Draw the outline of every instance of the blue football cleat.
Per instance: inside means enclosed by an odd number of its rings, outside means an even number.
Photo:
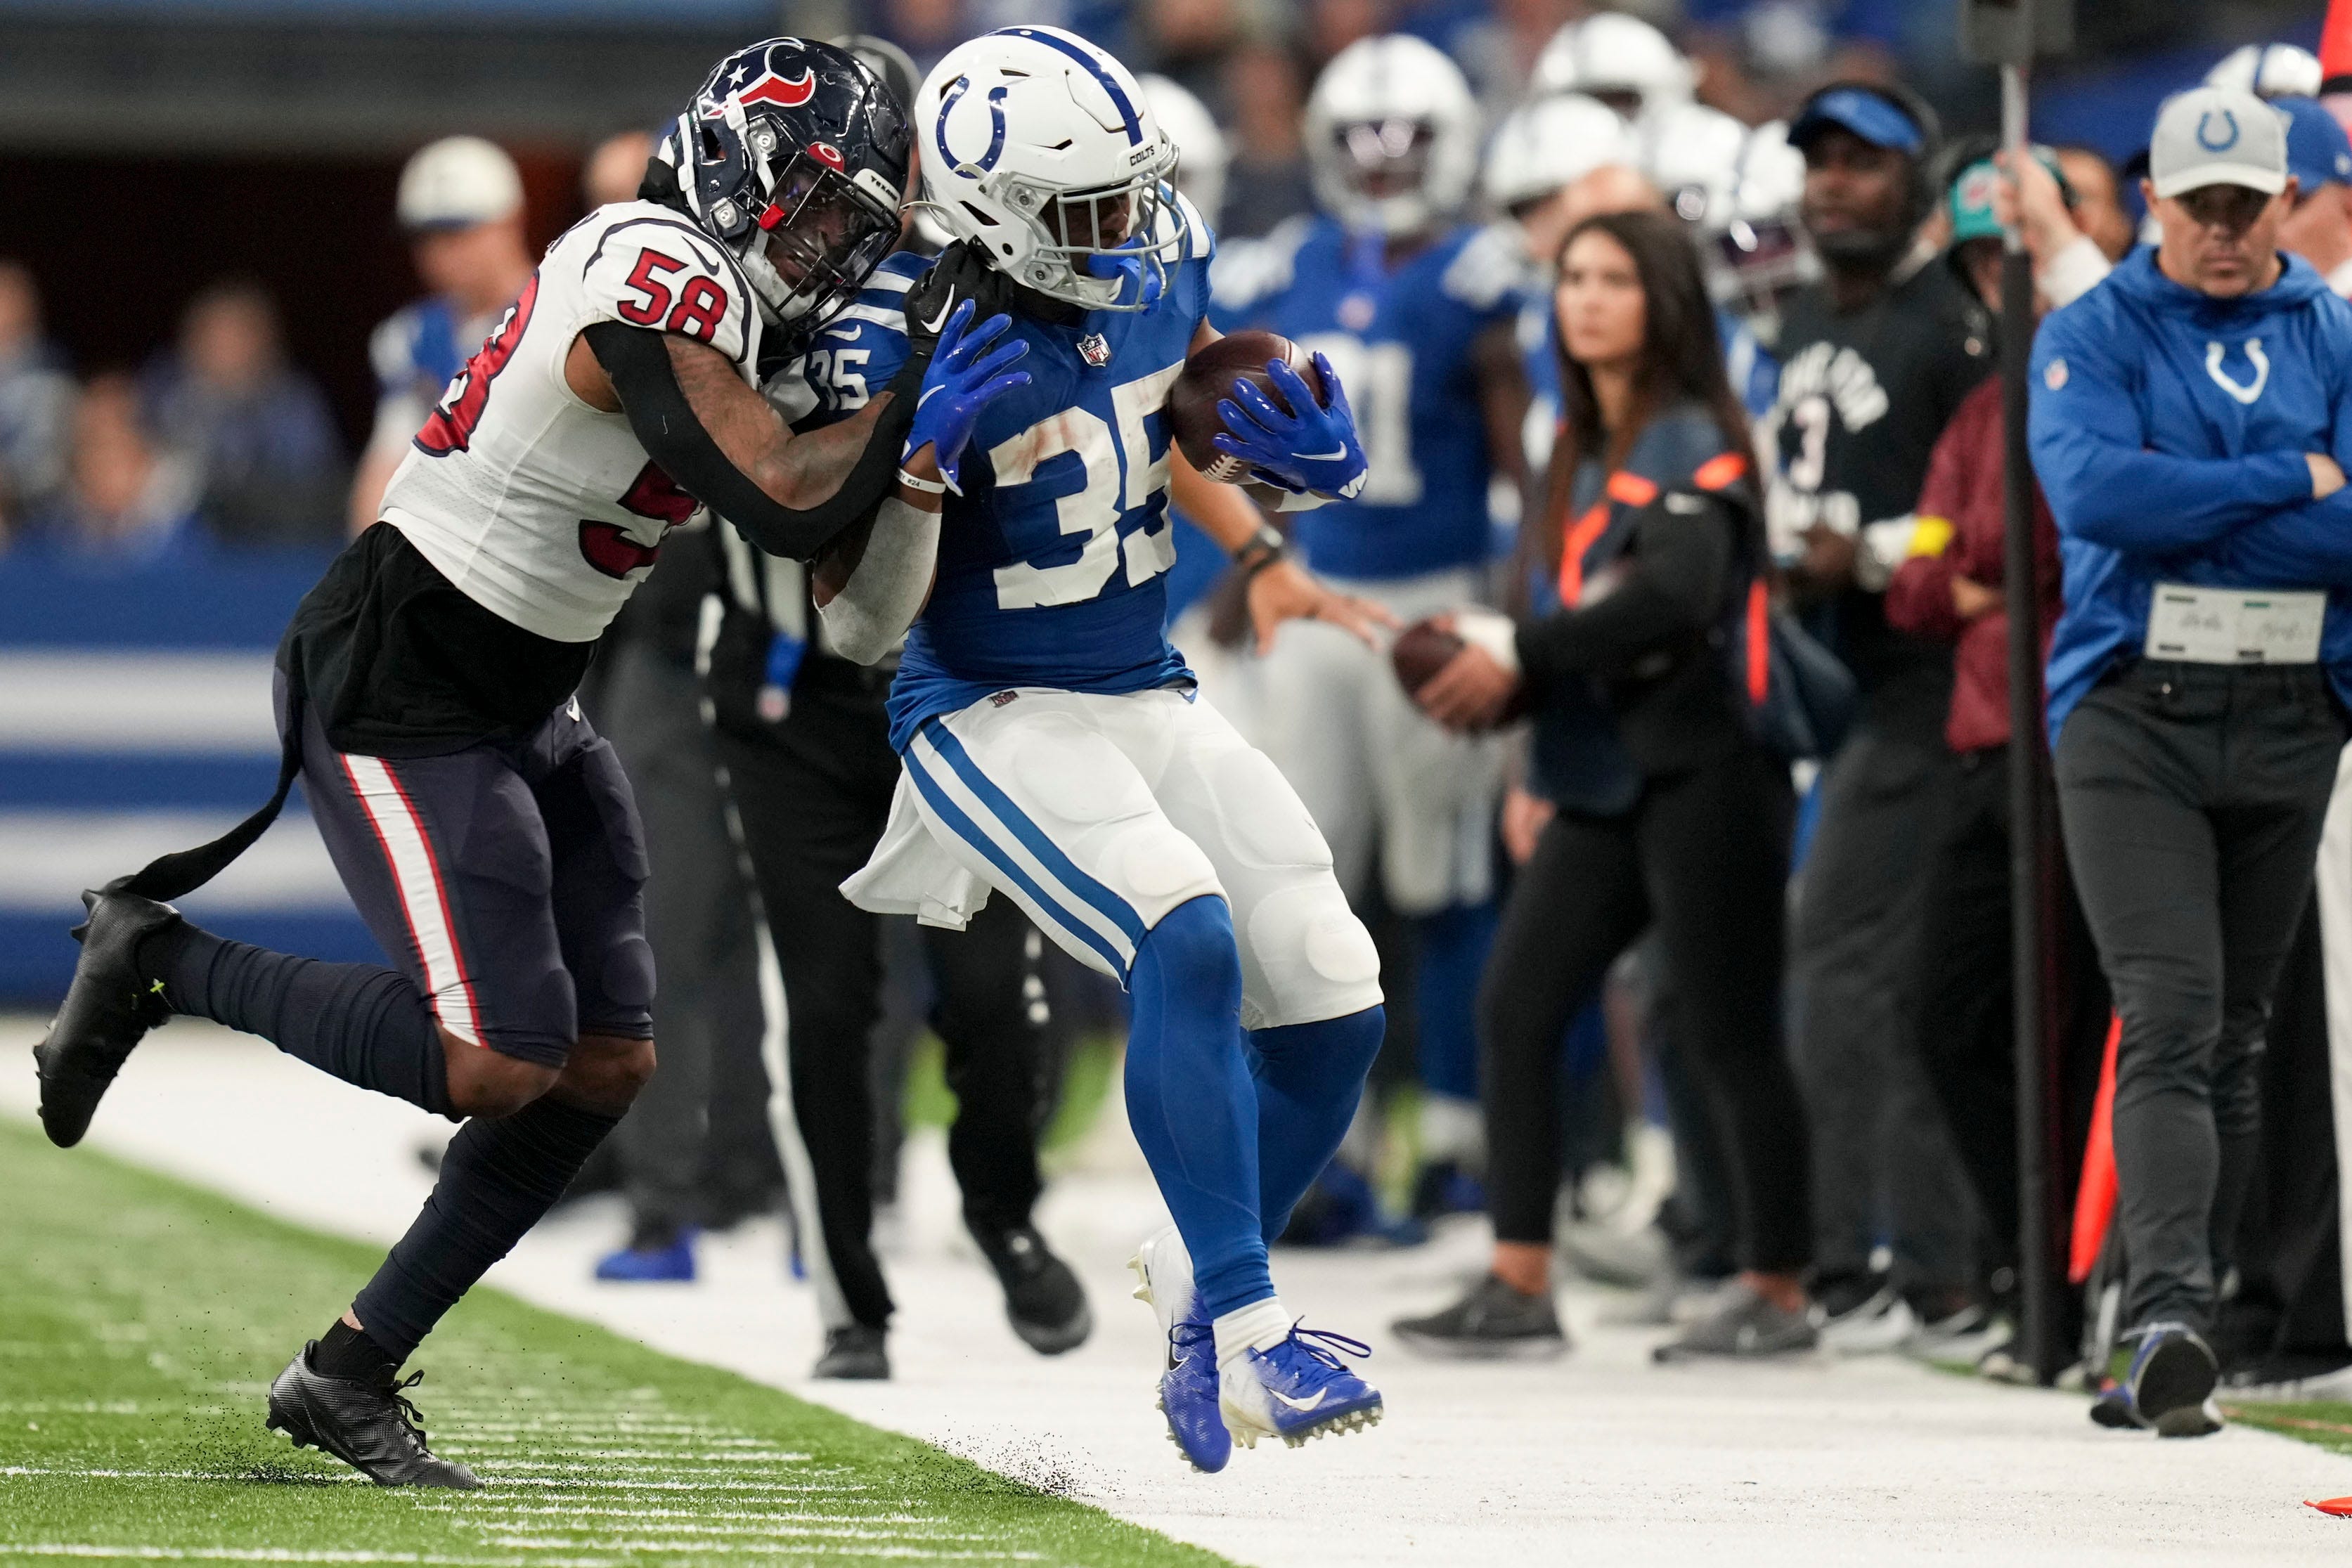
[[[1369,1345],[1328,1331],[1307,1331],[1295,1326],[1287,1338],[1269,1351],[1249,1351],[1220,1388],[1220,1406],[1228,1429],[1245,1447],[1254,1448],[1261,1436],[1277,1436],[1293,1448],[1328,1433],[1358,1431],[1379,1422],[1384,1411],[1381,1395],[1347,1368],[1339,1352],[1360,1358],[1370,1354]]]
[[[1154,1307],[1167,1349],[1159,1385],[1159,1405],[1168,1422],[1170,1438],[1196,1470],[1213,1474],[1227,1466],[1233,1440],[1220,1409],[1218,1370],[1212,1325],[1200,1315],[1189,1256],[1172,1226],[1146,1240],[1129,1263],[1140,1281],[1134,1295]]]
[[[2104,1390],[2092,1407],[2093,1421],[2110,1427],[2146,1427],[2169,1438],[2207,1436],[2221,1429],[2224,1420],[2210,1398],[2219,1378],[2217,1358],[2202,1337],[2184,1323],[2168,1322],[2148,1324],[2134,1333],[2138,1343],[2122,1380]]]
[[[695,1230],[685,1228],[677,1231],[667,1245],[643,1248],[630,1247],[610,1253],[598,1262],[593,1274],[598,1281],[626,1282],[692,1282],[697,1277],[694,1246]]]

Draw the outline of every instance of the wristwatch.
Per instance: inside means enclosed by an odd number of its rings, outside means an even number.
[[[1250,580],[1265,568],[1287,555],[1287,539],[1280,529],[1268,523],[1261,523],[1255,532],[1231,555],[1244,581]]]

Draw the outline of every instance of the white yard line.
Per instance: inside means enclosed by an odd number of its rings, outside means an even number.
[[[898,1304],[891,1384],[815,1384],[805,1376],[819,1343],[812,1293],[783,1278],[775,1227],[758,1224],[705,1245],[703,1281],[693,1287],[596,1285],[588,1269],[621,1229],[613,1207],[598,1205],[550,1220],[490,1277],[497,1285],[673,1353],[732,1369],[1263,1568],[1413,1564],[1469,1568],[1565,1561],[1768,1568],[1931,1561],[2039,1564],[2339,1563],[2352,1535],[2300,1501],[2352,1492],[2352,1460],[2248,1429],[2177,1444],[2092,1428],[2079,1399],[1985,1386],[1888,1360],[1793,1366],[1655,1369],[1644,1333],[1595,1324],[1600,1295],[1569,1294],[1578,1351],[1555,1365],[1455,1365],[1414,1360],[1384,1334],[1390,1317],[1437,1302],[1478,1250],[1467,1236],[1419,1252],[1278,1257],[1284,1301],[1311,1321],[1370,1339],[1390,1416],[1376,1431],[1295,1451],[1261,1448],[1216,1478],[1190,1474],[1165,1441],[1150,1397],[1155,1337],[1148,1311],[1128,1300],[1124,1259],[1161,1212],[1149,1184],[1127,1173],[1066,1177],[1047,1196],[1041,1223],[1086,1275],[1099,1326],[1087,1346],[1054,1361],[1034,1357],[1003,1325],[992,1281],[956,1228],[950,1185],[936,1141],[919,1141],[909,1157],[906,1246],[887,1263]],[[300,1222],[386,1242],[403,1231],[429,1185],[411,1146],[446,1126],[390,1100],[349,1089],[258,1045],[184,1019],[143,1046],[97,1118],[92,1143]],[[521,1419],[510,1409],[490,1418],[519,1436],[721,1446],[675,1418],[650,1428]],[[544,1477],[535,1469],[505,1479],[518,1489],[821,1493],[854,1488],[719,1479],[660,1483]],[[31,1110],[31,1073],[0,1069],[0,1110]],[[0,1063],[21,1061],[39,1025],[0,1022]]]

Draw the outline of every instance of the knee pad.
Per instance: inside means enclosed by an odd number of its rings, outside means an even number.
[[[1246,917],[1245,952],[1253,983],[1244,1021],[1253,1029],[1320,1020],[1361,1011],[1382,1003],[1379,956],[1369,933],[1352,912],[1328,867],[1301,869],[1295,881],[1260,898]]]
[[[1240,960],[1229,909],[1222,896],[1196,896],[1173,908],[1151,926],[1137,947],[1136,969],[1139,974],[1149,961],[1159,983],[1171,990],[1202,998],[1223,990],[1238,991],[1240,984]]]

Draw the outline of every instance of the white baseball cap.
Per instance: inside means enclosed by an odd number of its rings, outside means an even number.
[[[520,208],[524,198],[520,174],[511,158],[497,145],[476,136],[454,136],[430,143],[414,155],[404,168],[398,185],[396,210],[401,227],[412,232],[462,228],[507,217]]]
[[[2165,103],[2158,117],[2149,149],[2149,175],[2157,197],[2168,199],[2214,184],[2235,184],[2274,195],[2284,190],[2288,175],[2285,124],[2279,111],[2250,91],[2237,88],[2202,87],[2178,94]]]

